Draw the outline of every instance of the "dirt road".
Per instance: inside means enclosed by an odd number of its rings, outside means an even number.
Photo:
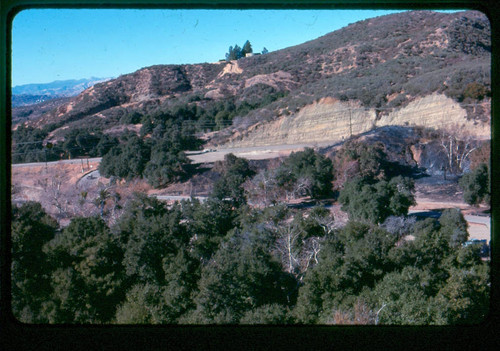
[[[43,165],[50,166],[54,166],[64,164],[83,164],[85,168],[87,164],[101,163],[100,162],[102,158],[98,157],[98,158],[73,159],[47,162],[40,162],[26,163],[12,164],[11,167],[14,168],[32,167],[45,166]]]
[[[191,151],[185,152],[194,163],[209,163],[223,160],[226,154],[232,153],[236,156],[254,160],[259,160],[287,156],[292,152],[300,151],[307,147],[311,147],[311,148],[328,146],[333,144],[333,142],[326,142],[322,143],[309,143],[285,145],[274,145],[239,148],[220,148],[215,151],[209,152]]]

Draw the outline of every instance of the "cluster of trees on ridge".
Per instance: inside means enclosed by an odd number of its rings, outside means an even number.
[[[338,196],[351,221],[341,228],[329,211],[323,207],[292,209],[271,199],[263,206],[249,206],[250,189],[258,176],[246,160],[230,155],[216,165],[220,175],[209,198],[204,203],[194,199],[170,206],[139,194],[129,203],[116,223],[109,225],[99,216],[75,218],[63,229],[36,203],[30,202],[12,209],[12,294],[14,315],[25,323],[125,323],[210,324],[214,323],[271,324],[309,323],[332,324],[451,324],[478,323],[487,315],[489,300],[489,265],[481,259],[478,246],[462,246],[467,239],[467,224],[458,210],[445,210],[439,219],[416,220],[406,216],[409,205],[414,202],[412,180],[393,172],[383,153],[363,145],[342,153],[333,161],[310,149],[292,154],[266,179],[284,189],[302,191],[319,198],[331,193],[333,176],[342,173],[348,176],[352,169],[337,169],[339,160],[350,159],[361,176],[346,181]],[[375,153],[381,157],[372,162],[366,156]],[[386,207],[387,195],[395,199]],[[296,176],[282,183],[287,174]]]
[[[226,52],[225,57],[226,61],[237,60],[244,57],[248,54],[253,53],[253,49],[249,41],[248,40],[243,44],[242,48],[236,44],[234,46],[230,46],[227,53]],[[264,47],[262,51],[262,54],[267,54],[268,50]]]

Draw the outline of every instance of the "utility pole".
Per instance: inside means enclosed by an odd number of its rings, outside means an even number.
[[[350,135],[350,139],[352,136],[352,110],[350,106],[349,109],[349,125]]]
[[[47,157],[46,152],[47,148],[50,149],[54,146],[53,145],[51,142],[47,142],[45,146],[43,147],[45,158],[45,167],[47,173],[48,171]]]

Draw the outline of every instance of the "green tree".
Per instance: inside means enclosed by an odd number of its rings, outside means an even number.
[[[12,212],[11,232],[12,252],[12,270],[11,274],[12,282],[12,308],[14,316],[24,323],[43,323],[48,321],[44,311],[47,306],[52,289],[50,276],[52,269],[47,256],[43,248],[54,236],[58,228],[57,222],[44,211],[39,203],[33,202],[28,202],[19,207],[13,207]]]
[[[309,195],[314,198],[317,198],[330,195],[332,190],[333,172],[333,165],[330,159],[316,152],[312,148],[307,148],[303,151],[291,153],[289,157],[279,166],[276,176],[278,185],[290,188],[294,188],[294,190],[305,195]]]
[[[58,235],[52,240],[47,248],[50,260],[56,268],[52,274],[53,293],[51,297],[52,305],[48,313],[49,323],[103,323],[110,322],[114,315],[116,307],[124,299],[123,278],[123,267],[121,263],[123,256],[123,252],[116,237],[112,235],[104,221],[98,217],[87,218],[79,217],[73,219],[69,225]]]
[[[214,121],[216,125],[216,130],[219,130],[223,129],[228,126],[228,125],[231,120],[231,113],[226,110],[222,110],[218,112],[217,113],[214,118]]]
[[[251,45],[249,41],[247,40],[244,44],[242,48],[241,54],[242,58],[243,56],[244,58],[247,53],[253,53],[253,50]]]
[[[264,324],[262,325],[278,324],[282,325],[286,324],[290,324],[294,323],[294,319],[288,307],[284,305],[275,303],[273,304],[267,304],[248,311],[244,314],[240,321],[241,324]]]
[[[131,287],[127,293],[124,303],[117,308],[116,319],[117,323],[136,324],[144,324],[177,323],[179,318],[190,309],[195,308],[191,297],[196,291],[196,284],[199,277],[199,265],[186,251],[180,251],[175,257],[165,258],[163,261],[163,271],[165,275],[164,284],[159,284],[155,282],[139,283]]]
[[[243,45],[241,49],[236,43],[234,47],[232,46],[229,47],[228,51],[225,55],[226,61],[237,60],[243,57],[248,53],[252,53],[253,51],[252,47],[249,41],[247,40]]]
[[[72,129],[65,135],[65,139],[62,145],[63,150],[71,157],[75,157],[83,155],[95,156],[95,149],[99,142],[101,138],[101,133],[90,132],[83,128],[81,129]]]
[[[394,264],[389,253],[397,241],[397,237],[375,226],[362,223],[350,222],[334,235],[329,237],[324,244],[319,255],[319,262],[312,269],[308,270],[304,279],[304,284],[299,290],[299,294],[294,313],[300,322],[309,323],[326,322],[331,316],[331,312],[344,307],[352,307],[356,300],[356,296],[360,294],[364,289],[371,289],[384,274],[394,269]]]
[[[447,324],[477,324],[483,322],[487,315],[489,310],[490,291],[489,270],[486,265],[482,264],[468,269],[451,269],[446,283],[437,295],[436,302],[441,305],[440,311],[443,322]]]
[[[193,257],[195,257],[204,263],[208,262],[212,256],[217,250],[221,241],[228,232],[230,230],[237,226],[239,221],[238,219],[239,213],[235,210],[230,202],[225,201],[214,198],[210,198],[202,203],[198,200],[194,199],[182,202],[183,215],[190,238],[190,243]]]
[[[439,222],[441,226],[440,230],[442,234],[447,240],[450,247],[457,247],[461,245],[466,242],[468,238],[467,223],[459,209],[445,209],[442,213],[439,219]]]
[[[391,164],[388,160],[383,143],[376,143],[372,145],[361,142],[348,140],[335,155],[335,163],[336,177],[343,182],[358,176],[370,181],[376,180],[386,179],[393,174],[391,168]]]
[[[358,177],[344,184],[344,188],[340,191],[339,201],[342,205],[342,210],[347,211],[351,219],[368,221],[374,223],[381,223],[391,215],[395,216],[406,215],[410,206],[415,204],[414,195],[414,182],[410,179],[399,176],[388,181],[382,180],[375,183],[371,183],[365,179]]]
[[[404,325],[409,324],[414,325],[433,324],[436,317],[437,310],[431,297],[427,296],[423,284],[427,279],[428,272],[411,266],[406,266],[401,271],[397,271],[386,274],[382,280],[376,284],[373,290],[369,292],[371,303],[376,314],[375,324],[389,324]]]
[[[185,174],[185,166],[191,162],[187,157],[185,153],[181,151],[177,153],[160,148],[154,148],[151,153],[151,156],[145,167],[143,174],[151,185],[157,188],[166,186],[167,184],[179,179]]]
[[[269,242],[266,231],[236,231],[233,235],[227,238],[209,263],[202,269],[201,276],[198,286],[200,292],[195,296],[196,308],[184,321],[192,323],[237,323],[250,311],[265,305],[274,304],[287,305],[287,291],[295,281],[281,270],[280,265],[269,253],[269,247],[264,243]]]
[[[232,46],[229,47],[228,53],[226,53],[226,61],[237,60],[242,57],[242,50],[236,43],[234,47]]]
[[[486,164],[482,163],[476,169],[471,172],[464,174],[460,180],[459,185],[463,191],[463,197],[465,202],[471,205],[477,205],[484,201],[485,202],[489,202],[490,186],[490,175],[489,168]]]
[[[103,157],[99,166],[99,171],[106,177],[115,176],[129,180],[141,176],[148,161],[149,160],[151,151],[149,146],[143,142],[143,140],[135,135],[126,135],[124,139],[123,143],[114,147]]]
[[[44,142],[49,133],[44,129],[39,129],[21,124],[12,133],[12,163],[29,162],[41,162],[55,160],[59,159],[62,152],[61,148],[57,145],[48,144]],[[52,147],[47,147],[49,145]]]
[[[211,197],[221,200],[229,200],[234,206],[238,207],[246,203],[246,199],[242,185],[249,178],[255,174],[246,159],[237,157],[232,154],[228,154],[224,156],[224,161],[217,164],[216,169],[220,171],[221,176],[215,183],[212,192]]]
[[[136,282],[152,283],[161,285],[165,283],[164,261],[170,261],[186,246],[189,240],[185,225],[181,221],[182,217],[180,206],[176,205],[171,209],[156,199],[138,195],[125,209],[124,213],[113,229],[121,240],[124,251],[123,265],[129,280]]]

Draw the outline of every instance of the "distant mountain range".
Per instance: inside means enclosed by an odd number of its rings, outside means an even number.
[[[50,83],[30,84],[15,86],[12,89],[12,101],[13,107],[24,106],[35,104],[56,98],[76,96],[86,89],[98,83],[107,81],[113,78],[100,78],[92,77],[87,79],[58,80]]]

